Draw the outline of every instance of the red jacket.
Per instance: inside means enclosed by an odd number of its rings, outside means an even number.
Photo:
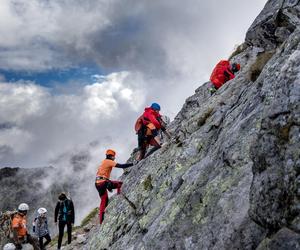
[[[162,126],[161,125],[160,121],[161,115],[150,107],[147,108],[146,107],[143,116],[144,125],[147,125],[149,122],[153,124],[156,128],[157,129],[161,129]]]
[[[235,76],[231,70],[230,67],[231,67],[229,61],[225,60],[221,60],[215,67],[211,75],[210,80],[214,85],[216,88],[217,89],[221,87],[224,83],[234,78]]]

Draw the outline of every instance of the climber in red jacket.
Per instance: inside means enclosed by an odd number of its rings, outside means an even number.
[[[165,127],[166,125],[162,120],[161,116],[159,113],[160,109],[160,105],[156,103],[152,103],[150,107],[145,108],[143,115],[140,116],[136,122],[135,127],[136,132],[138,136],[138,141],[139,155],[137,160],[139,161],[148,156],[154,152],[161,147],[161,143],[158,134],[159,130],[162,130],[166,135],[169,139],[172,136],[167,132]],[[147,148],[150,145],[154,147],[145,155]]]
[[[212,85],[210,89],[209,89],[211,93],[213,93],[218,89],[226,82],[234,78],[235,77],[235,73],[239,71],[240,69],[240,64],[233,62],[235,63],[229,64],[231,63],[227,60],[221,60],[215,67],[210,77],[210,81],[212,82]]]

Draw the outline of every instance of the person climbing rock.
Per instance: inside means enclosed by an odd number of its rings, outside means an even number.
[[[41,250],[44,250],[46,245],[48,245],[51,241],[51,239],[48,227],[47,215],[47,209],[45,208],[39,208],[37,212],[38,212],[38,216],[34,219],[33,226],[33,232],[35,233],[39,240],[39,245]],[[44,237],[46,240],[46,242],[44,244],[43,241]]]
[[[40,250],[37,238],[34,237],[29,234],[27,230],[27,213],[29,209],[29,206],[25,203],[21,203],[18,207],[18,211],[14,215],[12,219],[12,227],[14,242],[16,249],[22,249],[22,244],[24,244],[28,243],[32,245],[34,249],[35,250]]]
[[[138,136],[138,145],[139,153],[137,161],[139,161],[145,158],[153,153],[161,147],[161,142],[159,136],[159,130],[163,131],[170,140],[171,136],[166,129],[166,125],[161,118],[160,111],[160,105],[156,103],[152,103],[151,107],[146,107],[143,114],[137,120],[135,126],[135,130]],[[149,145],[153,146],[151,150],[146,154],[147,149]]]
[[[232,79],[235,77],[235,73],[239,71],[240,69],[240,64],[233,62],[235,63],[229,64],[231,63],[227,60],[221,60],[215,67],[210,77],[210,80],[212,84],[209,89],[210,93],[212,94],[223,85],[223,84]]]
[[[67,198],[66,194],[64,192],[60,193],[58,197],[58,201],[55,210],[55,215],[54,220],[57,225],[57,220],[58,222],[59,233],[58,242],[58,249],[60,249],[64,233],[64,229],[66,225],[67,227],[68,240],[68,244],[70,244],[72,240],[72,224],[73,226],[75,220],[75,216],[74,205],[72,200]]]
[[[107,207],[109,199],[108,198],[108,194],[107,190],[109,190],[111,193],[113,189],[117,189],[117,194],[120,194],[121,190],[121,187],[123,183],[120,181],[114,181],[110,180],[110,176],[111,172],[114,167],[119,168],[127,168],[133,166],[133,164],[132,163],[124,164],[120,164],[116,162],[115,161],[116,152],[112,149],[108,149],[106,152],[106,159],[103,160],[98,169],[96,176],[95,185],[100,197],[101,201],[99,207],[99,217],[100,223],[101,225],[104,219],[105,209]]]

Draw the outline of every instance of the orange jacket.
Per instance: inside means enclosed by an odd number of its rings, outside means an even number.
[[[210,80],[214,85],[216,89],[220,88],[224,83],[234,78],[235,76],[233,72],[231,71],[230,67],[230,62],[227,60],[221,60],[215,67],[211,75]]]
[[[27,230],[26,223],[27,223],[26,219],[26,215],[22,215],[18,213],[14,215],[12,222],[12,227],[13,229],[17,229],[18,238],[22,238],[27,235]]]
[[[114,161],[109,159],[104,159],[100,165],[97,172],[97,177],[103,177],[107,179],[111,178],[110,177],[111,172],[113,167],[114,167],[118,164]]]

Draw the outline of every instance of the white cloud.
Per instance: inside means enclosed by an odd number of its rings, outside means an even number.
[[[105,76],[100,76],[94,77],[95,81],[93,84],[84,86],[75,94],[53,95],[50,90],[39,86],[33,83],[20,82],[16,83],[0,83],[0,119],[2,124],[13,124],[12,126],[1,130],[1,146],[5,145],[10,147],[15,154],[7,161],[7,155],[0,155],[0,160],[6,158],[7,164],[11,163],[15,164],[22,159],[23,164],[37,164],[42,165],[66,151],[70,151],[78,146],[88,145],[91,141],[105,141],[112,144],[117,141],[122,142],[128,141],[128,132],[118,138],[114,137],[112,140],[107,138],[122,127],[127,129],[127,125],[122,125],[124,117],[135,120],[136,110],[142,110],[142,106],[144,102],[144,98],[141,90],[136,88],[134,81],[130,72],[116,72]],[[128,147],[126,151],[128,153],[132,149]],[[138,92],[138,97],[133,96]],[[29,160],[23,161],[23,157]],[[132,141],[136,141],[134,137]]]
[[[154,1],[138,0],[76,0],[72,1],[62,0],[53,0],[49,1],[39,0],[0,0],[0,49],[0,67],[5,69],[28,70],[41,70],[74,66],[79,62],[97,62],[102,67],[114,68],[119,66],[154,74],[171,72],[193,73],[197,65],[203,67],[211,62],[207,59],[217,55],[227,56],[232,46],[236,43],[240,43],[247,29],[266,1],[262,0],[249,0],[241,2],[236,0],[220,1],[216,0],[208,1],[190,1],[183,3],[179,0],[158,2]]]
[[[21,124],[28,119],[32,119],[36,116],[42,115],[48,103],[48,93],[46,89],[42,87],[29,82],[29,83],[20,82],[20,83],[11,84],[9,83],[0,83],[0,121]]]
[[[70,57],[73,52],[84,53],[89,49],[89,34],[101,30],[102,27],[106,26],[109,22],[102,13],[106,10],[109,4],[105,1],[76,1],[54,0],[50,1],[34,0],[29,1],[19,0],[1,0],[0,5],[0,47],[5,49],[0,52],[0,56],[1,60],[0,67],[5,69],[28,70],[42,70],[56,68],[61,68],[73,65]],[[65,57],[70,52],[69,58]]]
[[[130,72],[121,72],[117,73],[113,73],[105,77],[103,76],[94,76],[94,79],[96,79],[96,83],[84,87],[84,98],[82,111],[83,113],[83,119],[87,118],[91,120],[91,122],[96,122],[100,119],[111,118],[119,117],[122,110],[120,106],[120,101],[124,101],[126,103],[130,105],[130,108],[136,111],[141,108],[144,101],[143,95],[142,95],[140,90],[136,89],[136,86],[130,86],[130,84],[125,81],[129,78]]]
[[[0,130],[0,147],[6,146],[13,150],[15,154],[18,154],[27,153],[28,147],[30,147],[30,143],[34,140],[33,135],[29,132],[16,127],[12,127],[14,128],[8,129]],[[1,160],[1,156],[0,154],[0,158]]]

